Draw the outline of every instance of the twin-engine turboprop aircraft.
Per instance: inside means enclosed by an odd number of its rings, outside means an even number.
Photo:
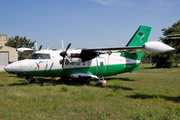
[[[39,50],[35,50],[28,48],[20,48],[16,50],[19,52],[34,52],[30,58],[23,60],[18,61],[10,64],[5,67],[4,70],[10,73],[16,74],[19,76],[26,76],[27,79],[33,76],[45,76],[56,77],[67,78],[89,80],[93,78],[96,79],[100,79],[101,77],[110,76],[122,73],[129,72],[137,71],[144,51],[159,52],[164,52],[172,50],[176,50],[175,49],[163,43],[155,41],[147,42],[147,40],[151,30],[151,27],[144,26],[140,26],[133,36],[130,40],[125,47],[111,47],[107,48],[77,49],[70,49],[71,43],[64,50],[63,40],[62,42],[62,50],[41,50],[41,47]]]

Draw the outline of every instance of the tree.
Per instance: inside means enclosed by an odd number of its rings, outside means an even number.
[[[4,45],[12,47],[17,49],[18,48],[24,47],[29,48],[35,47],[34,46],[35,41],[33,42],[30,41],[30,39],[26,39],[26,36],[22,37],[17,36],[9,38],[7,43]],[[30,56],[28,55],[30,54],[23,53],[18,53],[18,59],[21,60],[19,59],[23,59]]]
[[[150,52],[145,52],[142,57],[141,62],[144,63],[151,63],[152,59],[151,61],[151,57],[149,53]]]
[[[179,49],[176,51],[165,52],[162,56],[161,53],[152,53],[151,55],[153,64],[156,64],[156,67],[167,67],[178,66],[178,64],[180,56],[180,49]],[[164,28],[160,31],[162,31],[164,36],[178,34],[180,34],[180,20],[179,20],[170,27],[169,26],[166,30],[166,28]],[[167,44],[172,47],[176,49],[177,48],[178,48],[180,41],[180,39],[173,39],[164,37],[160,37],[160,41],[161,41],[166,44]]]

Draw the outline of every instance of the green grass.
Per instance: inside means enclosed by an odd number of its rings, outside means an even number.
[[[160,119],[164,120],[165,119],[171,120],[172,119],[180,119],[180,67],[168,68],[162,68],[158,69],[153,67],[149,64],[142,64],[138,71],[131,73],[127,73],[121,74],[114,76],[105,78],[107,81],[107,87],[102,87],[97,85],[97,81],[93,81],[90,85],[85,85],[76,81],[70,80],[66,81],[56,80],[52,78],[36,77],[36,83],[31,83],[27,82],[24,78],[19,78],[14,75],[4,72],[0,72],[0,119],[6,120],[17,119],[44,119],[42,120],[51,119],[96,119],[100,120],[107,119],[130,119],[139,120],[150,119],[148,120]]]

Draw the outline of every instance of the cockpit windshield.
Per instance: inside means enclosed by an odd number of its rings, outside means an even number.
[[[32,54],[31,58],[30,56],[29,59],[50,59],[50,54]]]

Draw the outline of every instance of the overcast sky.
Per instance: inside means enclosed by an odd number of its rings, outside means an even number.
[[[20,36],[25,36],[32,41],[37,41],[38,47],[42,44],[45,49],[48,45],[52,48],[61,48],[61,39],[64,43],[66,47],[68,43],[72,43],[71,48],[84,48],[125,46],[136,30],[138,29],[139,25],[143,25],[152,27],[152,29],[149,37],[149,41],[158,41],[162,34],[161,28],[167,28],[180,19],[180,0],[1,0],[0,5],[0,34],[8,34],[9,37]]]

